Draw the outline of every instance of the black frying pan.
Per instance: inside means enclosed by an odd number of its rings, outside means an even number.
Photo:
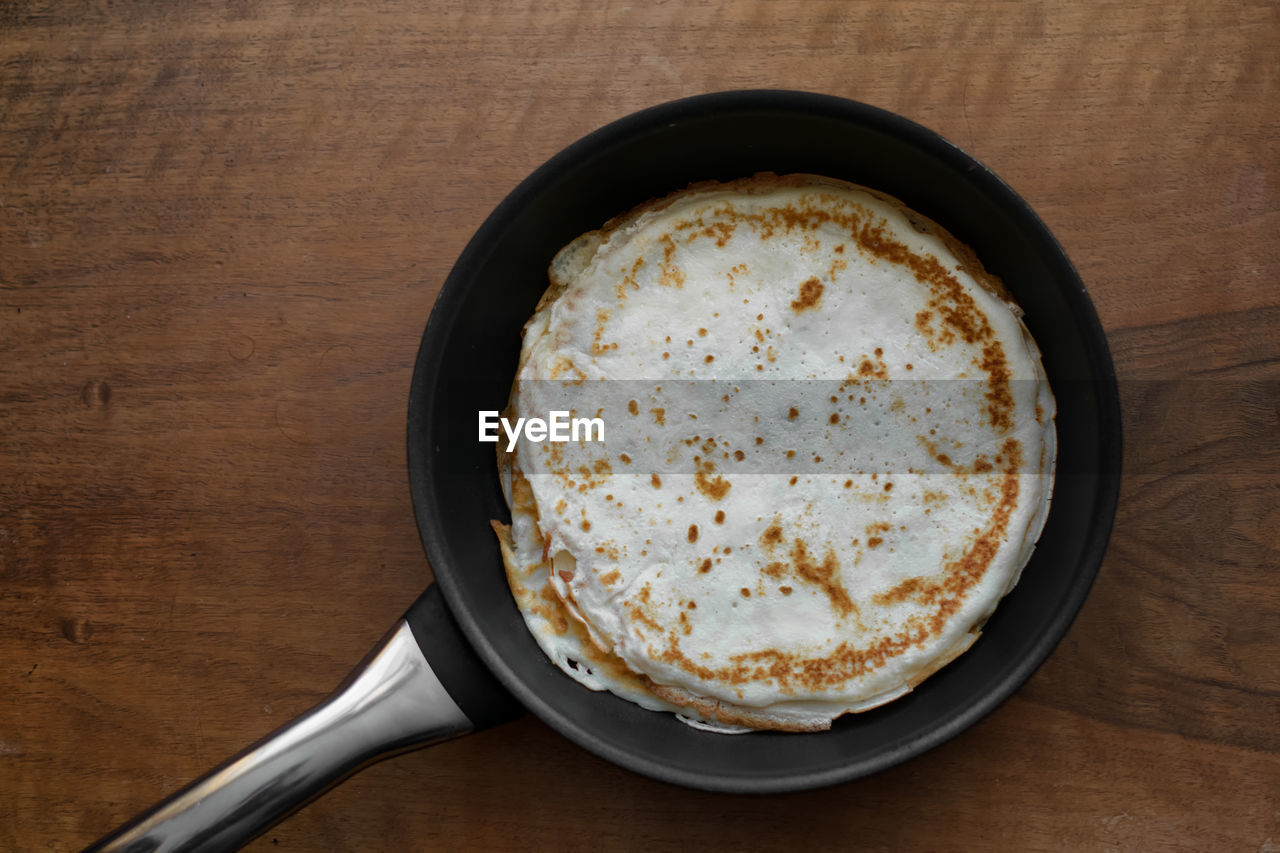
[[[619,120],[574,143],[527,178],[494,211],[463,252],[435,303],[417,358],[409,403],[408,448],[411,488],[422,539],[437,580],[349,682],[323,704],[94,846],[106,850],[221,849],[243,843],[345,775],[386,754],[503,721],[526,707],[571,740],[617,764],[661,780],[709,790],[762,793],[819,787],[876,772],[935,747],[992,711],[1025,681],[1055,646],[1080,608],[1100,564],[1116,508],[1121,447],[1118,393],[1105,338],[1080,279],[1055,239],[1022,199],[988,169],[934,133],[891,113],[843,99],[782,90],[710,94],[665,104]],[[1000,277],[1023,307],[1058,402],[1058,468],[1053,504],[1038,547],[1015,590],[1001,603],[974,647],[905,697],[878,709],[839,719],[828,733],[723,736],[694,730],[668,714],[649,712],[607,693],[593,693],[562,674],[537,647],[514,604],[488,520],[508,516],[497,481],[493,445],[476,441],[476,411],[503,409],[513,379],[523,325],[545,287],[547,265],[560,246],[634,205],[704,179],[734,179],[761,171],[818,173],[877,188],[933,219],[974,249],[988,270]]]

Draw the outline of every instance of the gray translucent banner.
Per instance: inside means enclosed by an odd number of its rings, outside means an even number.
[[[1031,380],[1011,380],[1001,390],[985,380],[620,380],[571,382],[545,381],[522,383],[520,412],[504,409],[506,401],[481,402],[461,394],[470,408],[451,410],[451,435],[486,454],[508,446],[510,435],[495,419],[505,415],[513,431],[518,415],[561,421],[570,441],[556,443],[568,464],[593,465],[606,460],[616,473],[694,473],[711,460],[719,469],[745,474],[961,473],[1008,463],[1002,452],[1009,437],[1017,439],[1025,453],[1041,441],[1037,434],[1052,415],[1056,423],[1059,475],[1102,473],[1092,455],[1075,453],[1073,447],[1089,443],[1081,433],[1096,423],[1095,398],[1106,391],[1084,381],[1056,383],[1052,403],[1037,394],[1040,386]],[[1280,475],[1280,381],[1232,381],[1175,379],[1120,382],[1125,438],[1124,470],[1127,475],[1236,472]],[[482,411],[489,414],[491,442],[480,442],[480,419]],[[525,423],[517,440],[527,448],[552,444],[530,441]],[[1008,411],[1007,401],[1013,401],[1013,417],[1002,422],[997,410]],[[581,419],[576,442],[572,433],[572,420]]]

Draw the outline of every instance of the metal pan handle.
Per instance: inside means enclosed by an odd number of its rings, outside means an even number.
[[[223,851],[237,849],[347,777],[380,759],[489,727],[517,716],[522,709],[475,655],[447,609],[437,586],[432,584],[392,630],[328,699],[94,844],[85,852],[120,853]]]

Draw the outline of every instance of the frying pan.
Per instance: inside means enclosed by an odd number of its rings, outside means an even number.
[[[1117,503],[1121,444],[1118,393],[1108,347],[1083,284],[1062,249],[1028,205],[991,171],[940,136],[901,117],[870,106],[824,95],[772,90],[715,93],[667,103],[623,118],[572,144],[529,176],[496,208],[466,247],[439,294],[424,334],[414,370],[408,415],[408,469],[418,525],[436,580],[376,649],[328,700],[94,845],[94,851],[223,850],[239,846],[358,768],[390,754],[496,724],[528,709],[575,743],[622,766],[663,781],[710,790],[763,794],[825,786],[879,771],[933,748],[979,720],[1012,694],[1051,652],[1082,604],[1102,559]],[[476,412],[504,408],[517,363],[521,328],[547,284],[546,269],[554,253],[571,239],[642,202],[706,179],[733,179],[762,171],[816,173],[878,188],[941,224],[973,249],[1022,306],[1058,402],[1058,469],[1051,511],[1033,558],[972,649],[899,700],[865,713],[840,718],[827,733],[761,733],[727,736],[695,730],[668,714],[647,711],[607,693],[592,693],[560,672],[540,651],[513,602],[489,519],[509,517],[497,480],[493,445],[476,441]]]

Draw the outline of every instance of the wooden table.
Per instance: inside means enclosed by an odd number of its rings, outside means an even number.
[[[934,128],[991,166],[1033,205],[1066,247],[1087,282],[1113,347],[1125,404],[1126,478],[1111,549],[1084,611],[1050,661],[1000,710],[941,749],[872,778],[804,794],[752,799],[679,790],[625,772],[575,747],[532,718],[373,767],[263,836],[251,848],[317,851],[437,849],[1131,849],[1280,850],[1280,290],[1280,16],[1269,2],[999,3],[592,3],[86,2],[5,4],[0,22],[0,850],[75,849],[324,697],[428,581],[405,479],[405,403],[417,342],[441,283],[471,233],[519,179],[567,143],[611,119],[667,99],[726,88],[777,87],[824,91],[878,104]]]

